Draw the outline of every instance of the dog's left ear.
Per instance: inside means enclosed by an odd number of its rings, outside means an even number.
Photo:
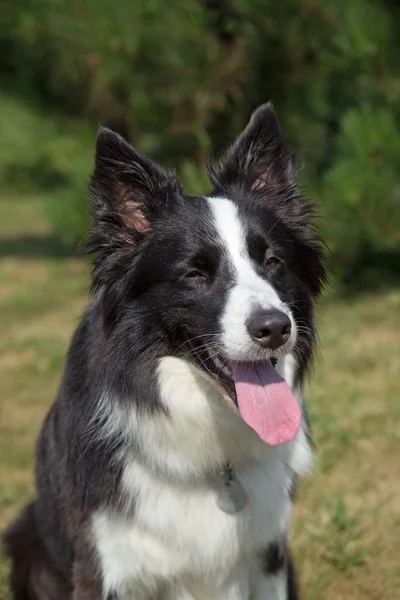
[[[275,187],[286,186],[295,182],[294,154],[285,143],[275,111],[271,102],[257,108],[253,113],[247,126],[219,162],[215,165],[209,165],[208,172],[212,183],[218,188],[224,188],[236,183],[246,186],[253,190],[261,190],[270,186]]]

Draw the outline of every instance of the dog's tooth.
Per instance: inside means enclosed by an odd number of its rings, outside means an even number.
[[[224,368],[223,364],[222,363],[218,357],[217,357],[213,359],[214,362],[218,369],[219,369],[223,370]]]

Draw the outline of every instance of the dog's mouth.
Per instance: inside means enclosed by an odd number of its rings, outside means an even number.
[[[291,441],[297,434],[300,426],[301,416],[301,410],[288,384],[275,370],[277,359],[273,357],[263,362],[254,362],[250,363],[231,361],[224,357],[206,354],[202,359],[203,368],[216,378],[219,384],[222,385],[238,408],[242,418],[259,436],[268,445],[274,446]]]
[[[200,362],[202,367],[210,374],[225,388],[234,404],[238,407],[238,399],[235,385],[234,372],[232,366],[242,364],[240,365],[254,366],[255,362],[240,363],[237,361],[231,361],[219,354],[210,352],[200,351]],[[263,363],[257,363],[261,365],[270,362],[274,368],[277,364],[278,360],[276,357],[272,357]]]

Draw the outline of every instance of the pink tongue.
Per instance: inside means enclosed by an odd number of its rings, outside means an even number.
[[[232,371],[240,413],[245,422],[254,429],[263,441],[269,445],[274,446],[293,440],[299,430],[301,417],[300,408],[289,387],[285,380],[278,375],[271,362],[265,364],[249,365],[233,362],[229,364]]]

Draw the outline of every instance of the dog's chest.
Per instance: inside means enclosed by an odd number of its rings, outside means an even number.
[[[253,562],[258,552],[271,542],[281,538],[287,527],[291,506],[289,495],[291,480],[285,463],[277,451],[275,459],[270,456],[267,466],[255,460],[235,469],[235,475],[244,492],[246,503],[243,509],[231,515],[220,508],[221,485],[216,474],[216,481],[211,480],[209,484],[188,486],[174,485],[151,474],[137,462],[133,461],[127,466],[124,478],[126,491],[130,489],[135,506],[133,518],[124,518],[104,512],[96,515],[94,519],[94,531],[97,549],[103,566],[103,576],[107,590],[116,589],[139,580],[146,581],[146,585],[162,580],[199,581],[206,579],[217,590],[239,563]]]

